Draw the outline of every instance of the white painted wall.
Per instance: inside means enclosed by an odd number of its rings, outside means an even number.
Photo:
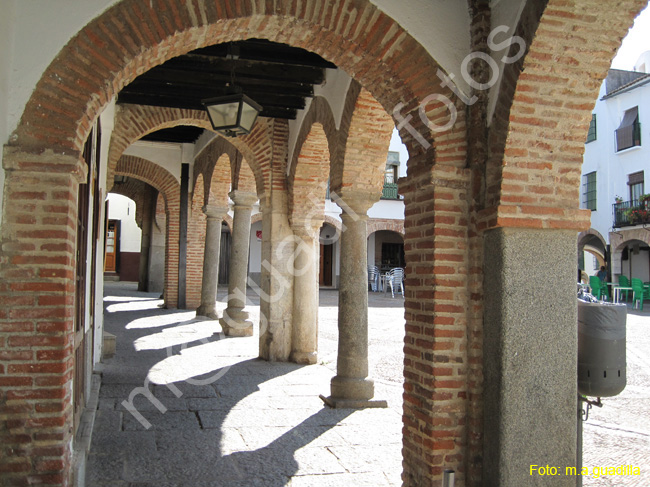
[[[368,212],[369,218],[387,219],[404,220],[404,205],[403,200],[380,200],[372,206]]]
[[[325,83],[314,87],[314,96],[323,96],[327,101],[331,107],[337,130],[340,126],[345,100],[352,79],[343,69],[326,69]],[[305,109],[298,111],[297,116],[295,120],[289,120],[289,131],[290,129],[289,142],[288,161],[292,161],[295,146],[299,132],[305,117],[309,111],[312,102],[312,98],[307,98]],[[287,168],[287,175],[290,171],[289,165]]]
[[[391,138],[389,146],[389,151],[399,152],[400,165],[398,171],[398,177],[406,177],[407,173],[407,166],[409,155],[406,146],[403,144],[398,131],[394,128]]]
[[[141,248],[140,244],[142,233],[135,220],[136,209],[136,205],[134,201],[122,195],[112,193],[108,195],[109,207],[109,220],[121,220],[120,239],[120,252],[140,252]]]
[[[138,141],[127,148],[124,154],[143,158],[161,166],[174,176],[180,185],[181,169],[181,165],[184,160],[184,144],[163,143],[143,141]]]
[[[453,0],[411,0],[407,1],[391,0],[370,0],[377,6],[396,21],[425,48],[447,73],[455,73],[459,89],[465,93],[469,93],[469,86],[462,78],[460,74],[460,67],[463,59],[469,52],[470,43],[469,28],[470,23],[468,7],[466,2]],[[408,104],[408,99],[403,101]]]
[[[2,15],[0,15],[0,141],[7,141],[9,133],[8,109],[10,96],[9,92],[10,88],[10,73],[15,53],[13,48],[14,32],[15,24],[13,20],[15,13],[15,0],[8,0],[2,4]],[[3,201],[3,196],[5,175],[4,170],[0,164],[0,201]],[[2,225],[2,212],[0,212],[0,229]],[[2,159],[2,154],[0,154],[0,163]]]
[[[250,237],[249,260],[249,273],[257,274],[261,273],[262,245],[262,240],[256,237],[256,231],[262,231],[262,221],[252,223]]]
[[[515,42],[514,36],[514,32],[526,2],[519,0],[493,0],[490,5],[492,10],[491,14],[492,30],[498,29],[504,26],[508,29],[493,36],[493,44],[501,49],[495,50],[490,54],[498,69],[496,76],[496,84],[490,90],[488,104],[488,124],[491,124],[496,107],[500,87],[502,82],[505,64],[504,57],[508,55],[508,51],[511,43]]]
[[[649,260],[649,254],[647,250],[641,250],[637,253],[634,252],[631,246],[627,261],[622,261],[622,272],[631,278],[636,278],[640,279],[644,282],[650,281],[650,275],[648,262]],[[638,240],[636,243],[639,244]]]
[[[367,265],[375,265],[375,258],[376,232],[374,232],[368,237],[367,246]]]
[[[9,74],[10,79],[7,119],[9,133],[15,129],[21,116],[26,103],[43,72],[67,42],[86,24],[101,13],[117,0],[8,0],[2,0],[2,17],[7,17],[13,26],[13,43],[10,47],[11,51],[11,68]],[[13,15],[9,17],[5,4],[13,4]]]
[[[103,318],[103,302],[104,292],[103,281],[104,245],[105,235],[104,231],[100,231],[98,237],[95,253],[97,265],[97,278],[95,283],[90,284],[95,286],[95,300],[94,304],[95,326],[93,349],[93,365],[100,363],[103,345],[103,331],[104,327]],[[114,116],[115,106],[113,101],[104,111],[100,116],[102,140],[101,139],[100,166],[100,172],[99,176],[100,186],[100,194],[96,196],[104,201],[107,195],[106,179],[108,160],[109,144],[114,127]],[[104,229],[107,215],[104,213],[105,205],[102,203],[100,207],[101,218],[100,223],[100,228]]]

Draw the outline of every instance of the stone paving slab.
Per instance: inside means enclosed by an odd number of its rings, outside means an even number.
[[[401,486],[401,431],[403,336],[403,301],[374,293],[369,293],[369,337],[371,377],[375,379],[375,396],[388,401],[388,409],[329,410],[317,396],[329,394],[329,382],[335,372],[337,335],[337,292],[322,292],[319,313],[319,364],[312,366],[258,361],[258,329],[254,337],[233,339],[211,336],[201,330],[202,324],[215,331],[215,321],[193,319],[190,312],[157,308],[161,301],[121,286],[107,287],[108,305],[120,312],[106,312],[105,327],[118,337],[117,355],[101,366],[104,374],[88,460],[87,487],[310,487]],[[603,399],[604,408],[592,410],[590,420],[585,424],[583,464],[589,467],[628,464],[642,467],[643,477],[583,477],[584,487],[650,487],[650,311],[628,314],[628,387],[619,397]],[[162,415],[148,398],[139,395],[133,403],[152,426],[147,431],[121,404],[135,388],[143,386],[147,377],[152,394],[168,408]],[[219,312],[225,308],[224,290],[220,289]],[[171,382],[182,394],[178,398],[166,385]],[[253,301],[250,317],[259,316],[259,308]],[[145,299],[130,301],[129,293]]]
[[[101,367],[106,379],[102,385],[89,461],[87,485],[118,487],[176,486],[265,487],[317,485],[395,485],[386,480],[396,472],[384,472],[381,463],[370,473],[366,464],[340,458],[335,451],[353,454],[364,426],[377,431],[376,425],[394,422],[394,431],[401,428],[401,417],[391,409],[367,411],[331,410],[325,407],[318,395],[328,393],[334,369],[321,365],[305,366],[283,363],[271,363],[256,359],[258,337],[234,339],[207,336],[215,331],[215,322],[194,319],[185,311],[158,309],[154,300],[135,301],[131,310],[126,295],[108,305],[120,313],[107,312],[106,329],[118,337],[117,355]],[[393,449],[393,457],[400,459],[401,444],[392,442],[395,436],[393,432],[373,437],[390,441],[384,448]],[[152,425],[147,430],[122,403],[132,395],[134,409]],[[155,398],[166,407],[165,413],[158,411]]]

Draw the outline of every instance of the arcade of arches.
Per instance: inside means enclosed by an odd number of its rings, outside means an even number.
[[[600,84],[623,37],[647,0],[521,0],[407,3],[390,0],[291,1],[225,0],[110,0],[80,4],[75,16],[48,3],[11,1],[1,22],[2,76],[3,194],[0,265],[0,474],[3,485],[71,485],[75,422],[83,403],[83,381],[101,354],[101,343],[84,343],[84,332],[101,329],[101,238],[105,198],[117,176],[147,184],[122,189],[141,195],[138,218],[145,222],[155,218],[165,238],[164,299],[167,307],[196,308],[199,314],[214,315],[221,227],[230,206],[233,211],[228,306],[220,320],[228,335],[249,335],[253,329],[240,292],[245,286],[252,206],[258,201],[262,218],[261,313],[268,324],[259,339],[261,359],[312,363],[317,359],[318,231],[324,222],[323,199],[328,184],[342,212],[338,369],[326,402],[339,407],[373,405],[373,381],[368,376],[366,243],[368,211],[381,196],[388,144],[396,126],[409,154],[407,176],[398,182],[405,206],[404,253],[406,264],[403,437],[403,485],[439,486],[444,468],[455,469],[457,485],[517,486],[530,484],[529,464],[573,466],[576,459],[576,333],[575,272],[577,233],[589,228],[589,213],[579,209],[580,170],[585,137]],[[337,66],[294,120],[261,117],[250,134],[230,140],[215,135],[203,110],[114,103],[118,92],[137,77],[168,60],[198,48],[246,39],[262,39],[311,51]],[[203,135],[171,164],[163,152],[135,143],[149,133],[181,125],[204,129]],[[35,53],[29,33],[43,44],[37,69],[22,67],[22,52]],[[539,296],[529,283],[550,275],[556,285]],[[62,25],[57,36],[35,21]],[[573,485],[575,479],[556,477],[553,485]]]

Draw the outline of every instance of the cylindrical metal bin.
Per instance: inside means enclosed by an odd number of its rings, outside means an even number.
[[[606,303],[592,303],[578,300],[578,392],[586,396],[609,397],[619,394],[626,387],[626,323],[627,307],[623,305],[618,305]]]

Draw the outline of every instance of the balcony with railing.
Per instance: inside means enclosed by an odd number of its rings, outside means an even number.
[[[633,124],[616,129],[616,138],[617,152],[641,145],[641,125],[637,120]]]
[[[383,187],[381,199],[386,199],[397,200],[401,198],[398,193],[398,187],[397,183],[385,182]]]
[[[618,228],[637,225],[646,224],[650,223],[650,198],[644,195],[641,199],[630,201],[622,201],[616,202],[613,206],[613,228]]]

